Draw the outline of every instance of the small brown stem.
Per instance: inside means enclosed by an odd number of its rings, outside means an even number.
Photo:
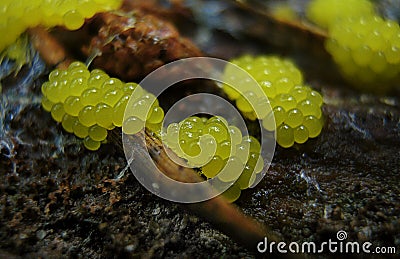
[[[265,226],[242,213],[239,208],[229,203],[221,196],[216,197],[206,201],[188,204],[180,204],[183,208],[199,216],[209,222],[215,227],[251,251],[257,252],[257,244],[267,238],[268,242],[280,242],[281,240],[278,236]],[[156,137],[146,128],[145,132],[146,148],[138,148],[135,153],[135,160],[140,161],[145,157],[147,150],[159,169],[167,176],[178,181],[191,183],[192,182],[199,182],[203,181],[196,171],[190,168],[183,167],[173,162],[168,156],[160,140]],[[120,144],[122,148],[120,132],[113,130],[111,137],[112,141]],[[131,138],[139,138],[136,134]],[[141,141],[134,141],[138,143]]]
[[[293,21],[282,19],[272,15],[260,1],[244,0],[224,0],[235,5],[238,9],[244,12],[251,17],[252,26],[242,32],[246,36],[260,40],[277,47],[282,48],[301,51],[313,56],[326,63],[331,63],[332,61],[331,57],[324,47],[324,43],[328,36],[327,31],[320,28],[305,21],[295,20]]]
[[[66,51],[64,47],[42,26],[38,26],[33,28],[29,28],[27,31],[29,35],[34,48],[39,52],[42,58],[48,65],[52,66],[56,66],[59,68],[63,69],[67,68],[69,64],[73,61],[69,56]]]

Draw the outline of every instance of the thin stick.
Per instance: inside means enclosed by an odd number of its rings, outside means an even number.
[[[52,66],[56,66],[62,69],[66,69],[73,60],[68,56],[66,50],[43,26],[38,26],[33,28],[29,28],[27,31],[30,37],[31,42],[33,46],[40,54],[42,58],[48,65]]]

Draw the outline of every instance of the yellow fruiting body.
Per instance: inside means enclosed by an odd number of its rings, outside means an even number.
[[[80,62],[74,62],[65,70],[54,69],[49,75],[49,81],[43,83],[41,90],[43,94],[42,105],[46,111],[50,111],[54,120],[61,123],[64,129],[68,132],[73,133],[78,137],[84,139],[83,144],[90,150],[97,150],[100,146],[102,141],[107,138],[107,130],[111,130],[115,127],[121,127],[124,114],[127,103],[133,92],[138,86],[134,83],[124,83],[117,79],[110,78],[105,72],[96,69],[90,72],[84,64]],[[161,124],[164,114],[163,109],[156,104],[149,114],[149,118],[152,124]],[[142,89],[135,98],[147,100],[151,95]]]
[[[231,99],[236,101],[237,108],[247,117],[252,120],[257,118],[261,120],[264,128],[269,131],[276,130],[277,136],[276,140],[279,145],[286,148],[293,146],[295,142],[301,144],[305,142],[309,137],[312,138],[319,135],[323,126],[323,118],[321,109],[323,102],[323,98],[318,92],[303,84],[303,77],[301,72],[291,61],[273,56],[244,56],[231,60],[231,62],[247,71],[258,83],[269,100],[271,107],[265,106],[265,102],[256,101],[258,97],[253,92],[249,92],[246,84],[241,84],[240,80],[233,87],[226,84],[224,84],[222,88]],[[227,68],[224,73],[224,77],[225,81],[236,82],[236,74]],[[312,115],[314,119],[306,122],[307,117]],[[253,100],[253,107],[247,100]],[[254,113],[256,109],[263,112]]]
[[[107,1],[95,0],[86,0],[82,1],[68,0],[61,1],[57,0],[2,0],[0,4],[0,35],[3,35],[0,39],[0,52],[7,46],[13,43],[27,28],[36,26],[40,24],[48,27],[52,27],[58,25],[63,25],[70,30],[75,30],[80,28],[84,24],[84,19],[92,17],[95,13],[110,10],[116,9],[122,4],[122,0],[111,0]]]
[[[321,27],[327,29],[328,33],[328,37],[325,43],[325,47],[332,56],[335,62],[338,66],[344,78],[358,89],[381,94],[386,93],[400,83],[400,31],[399,24],[395,21],[382,19],[374,10],[373,4],[367,0],[315,0],[310,2],[307,11],[307,17],[312,21]]]
[[[370,1],[366,0],[311,0],[307,7],[306,14],[308,19],[323,28],[329,29],[333,24],[339,20],[348,18],[349,17],[354,17],[369,16],[374,14],[374,6]]]
[[[335,23],[329,31],[329,37],[325,44],[326,48],[336,62],[345,78],[359,89],[377,93],[384,93],[400,82],[400,27],[395,21],[385,20],[377,16],[367,16],[369,17],[351,18],[344,19]]]
[[[240,190],[248,188],[255,182],[256,176],[264,168],[264,162],[260,155],[262,147],[256,138],[249,136],[243,136],[241,130],[233,125],[229,125],[225,119],[219,116],[215,116],[208,119],[192,116],[178,123],[171,123],[163,133],[160,129],[165,115],[155,96],[134,83],[124,83],[115,78],[111,78],[103,71],[96,69],[90,72],[82,62],[74,62],[65,70],[56,69],[49,74],[49,80],[43,84],[41,89],[43,94],[42,106],[46,111],[50,111],[53,118],[62,125],[64,129],[82,139],[85,147],[90,150],[97,150],[106,139],[108,130],[123,126],[124,134],[136,134],[145,126],[157,133],[166,144],[179,156],[187,160],[189,165],[199,168],[205,177],[218,179],[223,182],[236,182],[224,193],[232,202],[240,196]],[[302,74],[291,62],[273,57],[244,57],[233,62],[245,67],[261,83],[263,91],[270,93],[272,110],[255,113],[250,103],[239,94],[236,99],[238,108],[245,111],[250,116],[264,116],[263,125],[267,128],[272,126],[267,119],[274,116],[277,123],[272,128],[277,129],[278,143],[285,147],[291,146],[294,142],[303,143],[310,137],[314,137],[318,135],[322,127],[321,121],[322,115],[320,108],[323,102],[321,95],[302,84]],[[258,98],[253,92],[246,92],[245,96],[251,101]],[[257,103],[259,110],[267,107],[262,103]],[[229,85],[223,88],[229,92]],[[254,60],[261,61],[260,65]]]
[[[225,182],[235,181],[235,184],[230,187],[224,194],[232,202],[238,198],[242,189],[246,189],[250,187],[254,181],[256,174],[260,173],[264,166],[264,162],[260,155],[261,150],[261,146],[257,139],[251,136],[242,136],[241,130],[233,125],[229,125],[222,117],[216,116],[206,119],[200,118],[196,116],[191,116],[178,123],[173,123],[169,125],[163,137],[164,143],[181,157],[187,160],[188,164],[200,168],[203,175],[208,178],[212,178],[217,177],[220,181]]]

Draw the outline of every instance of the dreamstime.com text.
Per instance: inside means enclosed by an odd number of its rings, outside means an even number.
[[[336,236],[337,240],[335,241],[331,239],[325,241],[320,244],[316,244],[315,242],[304,242],[302,243],[292,242],[288,244],[285,242],[268,242],[267,238],[264,238],[264,240],[258,243],[257,248],[258,252],[263,253],[274,253],[276,252],[284,254],[289,253],[306,253],[310,254],[317,253],[348,253],[357,254],[361,253],[372,254],[396,254],[396,247],[392,246],[385,247],[381,246],[373,247],[373,244],[370,242],[362,242],[364,243],[345,241],[347,238],[347,233],[342,230],[338,231]]]

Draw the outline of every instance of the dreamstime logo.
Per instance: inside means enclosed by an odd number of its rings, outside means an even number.
[[[336,234],[338,240],[341,241],[347,239],[347,233],[345,231],[341,230],[337,232],[337,236]]]
[[[208,200],[220,194],[229,188],[240,176],[245,165],[239,166],[233,166],[226,163],[225,167],[214,177],[206,181],[195,183],[188,183],[180,182],[170,178],[160,171],[145,147],[145,136],[140,132],[134,137],[123,133],[123,138],[124,151],[132,172],[141,184],[151,192],[162,198],[176,202],[187,203],[193,203]],[[151,73],[138,84],[143,88],[152,93],[157,97],[170,87],[180,82],[191,79],[205,79],[212,80],[218,84],[224,83],[230,86],[243,96],[252,107],[258,117],[263,118],[266,112],[271,111],[268,98],[255,80],[244,70],[233,64],[223,60],[214,58],[199,57],[179,60],[168,64],[161,67]],[[166,113],[163,123],[163,130],[171,123],[181,121],[189,116],[200,113],[224,117],[229,125],[234,125],[240,129],[243,135],[248,135],[245,122],[235,106],[217,95],[206,93],[199,93],[183,98],[175,103]],[[272,160],[275,148],[275,132],[267,132],[259,122],[261,141],[261,148],[260,155],[264,161],[264,167],[261,173],[257,174],[251,186],[252,188],[259,183],[268,169]],[[137,91],[143,91],[138,87],[134,91],[127,105],[124,116],[124,120],[136,112],[134,104]],[[236,85],[241,83],[246,92],[252,92],[257,98],[248,98]],[[228,69],[236,78],[224,78],[222,73]],[[181,160],[174,160],[174,156],[167,152],[171,159],[177,163],[187,167],[193,167],[186,163],[182,164]],[[211,142],[212,135],[205,135],[203,140]],[[203,159],[198,167],[205,165],[210,160]],[[122,132],[131,132],[127,127],[123,125]],[[270,124],[275,125],[273,115]],[[259,103],[265,104],[261,110]],[[149,114],[151,106],[145,113]]]

